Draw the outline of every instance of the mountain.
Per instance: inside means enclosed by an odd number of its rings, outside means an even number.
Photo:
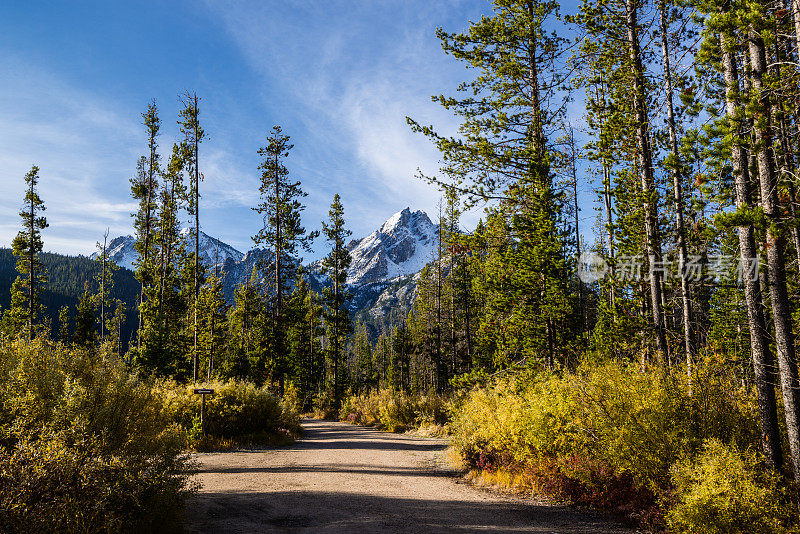
[[[210,268],[216,264],[222,265],[230,259],[235,262],[241,262],[245,255],[231,246],[200,231],[199,253],[201,262]],[[108,247],[108,255],[117,265],[131,270],[135,270],[135,262],[139,260],[139,255],[135,248],[135,238],[130,235],[113,238]],[[193,228],[185,228],[180,231],[188,252],[194,250]],[[93,259],[99,254],[95,252],[89,257]]]
[[[425,212],[420,210],[412,212],[408,207],[391,217],[367,237],[351,241],[347,247],[351,254],[352,260],[348,273],[348,284],[357,287],[367,283],[387,281],[403,276],[415,274],[434,258],[438,241],[438,226],[433,224]]]
[[[353,295],[351,302],[351,312],[356,319],[366,324],[373,336],[387,329],[414,304],[420,272],[425,265],[434,260],[438,245],[439,226],[432,223],[425,212],[420,210],[412,212],[409,207],[393,215],[376,230],[364,238],[351,241],[347,246],[352,258],[347,280]],[[322,286],[326,282],[325,277],[318,275],[312,277]],[[318,270],[320,262],[316,262],[308,267],[313,272]]]
[[[423,210],[412,211],[407,207],[393,215],[368,236],[350,241],[347,246],[352,258],[346,281],[353,294],[351,309],[353,315],[377,328],[400,310],[406,310],[413,304],[419,273],[424,266],[434,259],[438,244],[438,228]],[[226,299],[232,303],[235,287],[250,280],[254,267],[261,263],[270,264],[271,252],[265,249],[255,248],[245,254],[200,231],[200,259],[208,268],[217,265],[220,269]],[[118,265],[132,270],[138,257],[132,236],[119,236],[109,243],[109,255]],[[306,266],[311,288],[318,293],[330,281],[320,272],[321,259]],[[191,231],[188,227],[181,232],[189,252],[194,247]]]

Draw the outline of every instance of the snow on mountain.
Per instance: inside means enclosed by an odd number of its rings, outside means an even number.
[[[236,262],[240,262],[244,258],[245,254],[223,242],[206,234],[201,230],[199,236],[199,256],[204,265],[211,266],[224,264],[229,258]],[[185,228],[181,230],[181,234],[186,244],[186,248],[187,252],[194,252],[194,242],[193,228]]]
[[[361,240],[353,240],[348,245],[352,258],[351,266],[348,271],[347,283],[352,286],[358,286],[369,283],[390,280],[419,272],[425,265],[433,259],[438,243],[438,226],[433,224],[425,212],[420,210],[412,212],[408,207],[390,217],[380,228]]]
[[[135,249],[135,240],[133,236],[128,235],[114,238],[108,245],[108,256],[118,265],[133,271],[135,269],[134,262],[138,260],[138,254]],[[99,253],[96,252],[90,255],[90,258],[95,259]]]
[[[352,240],[347,246],[352,258],[346,281],[354,295],[351,304],[352,312],[377,321],[389,316],[395,310],[408,308],[415,298],[419,273],[425,265],[434,259],[438,243],[438,225],[433,224],[426,213],[405,208],[393,215],[377,229],[364,238]],[[254,248],[245,254],[200,231],[200,260],[207,266],[219,265],[226,299],[232,303],[236,286],[250,280],[255,267],[270,264],[271,252],[265,249]],[[109,243],[109,255],[118,265],[133,270],[138,257],[132,236],[119,236]],[[331,281],[319,272],[321,261],[316,261],[306,267],[311,288],[318,293]],[[195,247],[191,229],[181,231],[188,253]]]
[[[209,267],[216,264],[223,265],[229,259],[235,262],[241,262],[245,255],[231,246],[219,240],[208,235],[201,231],[199,242],[199,254],[201,262]],[[112,239],[108,246],[109,257],[118,265],[131,270],[135,270],[135,262],[139,260],[139,255],[135,248],[135,240],[133,236],[127,235]],[[194,251],[194,245],[193,228],[184,228],[181,232],[181,236],[184,240],[187,252]],[[97,257],[97,251],[89,257],[93,258]]]

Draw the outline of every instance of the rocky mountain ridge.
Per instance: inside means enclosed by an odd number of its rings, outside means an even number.
[[[351,311],[365,319],[377,319],[395,309],[410,307],[416,293],[416,281],[422,268],[434,258],[438,244],[438,228],[423,210],[411,211],[408,207],[391,216],[377,229],[365,237],[351,240],[347,245],[352,257],[347,282],[353,294]],[[255,267],[261,263],[268,264],[271,259],[269,250],[255,248],[245,253],[200,231],[200,257],[205,266],[218,271],[222,277],[226,298],[232,303],[235,287],[249,280]],[[133,270],[138,257],[132,235],[116,237],[109,243],[109,255],[119,266]],[[306,266],[312,288],[318,292],[327,282],[327,277],[320,274],[321,260]],[[193,250],[194,243],[192,230],[187,228],[181,231],[188,251]]]

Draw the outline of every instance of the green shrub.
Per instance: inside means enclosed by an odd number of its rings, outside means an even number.
[[[148,386],[129,373],[113,356],[68,348],[45,341],[0,341],[0,497],[0,532],[92,532],[171,531],[179,529],[183,502],[190,492],[191,463],[182,451],[185,438],[183,432],[164,417],[160,400]]]
[[[766,534],[786,531],[782,519],[788,517],[789,511],[783,503],[776,474],[763,474],[758,467],[758,457],[751,453],[744,453],[713,438],[707,442],[701,452],[695,459],[679,462],[672,468],[672,479],[675,486],[676,503],[666,516],[670,529],[677,532],[715,534],[728,534],[757,532]]]

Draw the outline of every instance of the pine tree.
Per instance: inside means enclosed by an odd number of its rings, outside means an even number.
[[[402,316],[391,334],[391,355],[388,364],[386,381],[389,386],[396,391],[408,392],[410,390],[411,378],[411,359],[414,352],[412,335],[408,325],[412,316],[410,311],[408,316]]]
[[[736,58],[737,48],[734,37],[736,22],[732,19],[728,9],[719,9],[713,2],[710,7],[713,17],[722,30],[722,40],[715,32],[707,33],[704,46],[714,46],[719,41],[719,59],[713,62],[721,66],[724,81],[723,96],[726,121],[724,125],[730,134],[731,141],[725,156],[729,158],[734,181],[735,205],[741,214],[752,213],[753,204],[749,158],[745,147],[742,143],[746,126],[740,95],[739,69]],[[782,468],[783,460],[775,394],[774,356],[771,349],[764,308],[764,299],[759,278],[743,276],[744,298],[747,314],[751,354],[758,398],[763,451],[766,459],[776,469]],[[759,256],[755,240],[755,230],[752,217],[743,217],[737,229],[740,257],[740,261],[746,264]]]
[[[346,246],[346,240],[352,233],[345,228],[344,212],[340,197],[336,194],[331,205],[328,222],[322,222],[323,232],[331,248],[329,253],[322,261],[321,272],[330,278],[331,286],[323,288],[324,317],[328,332],[329,345],[328,356],[333,369],[332,385],[335,404],[338,408],[343,392],[342,388],[343,352],[347,338],[352,331],[352,325],[349,312],[349,303],[351,296],[346,284],[348,268],[351,262],[351,255]]]
[[[103,243],[97,242],[98,253],[96,257],[97,270],[95,274],[95,282],[97,289],[96,302],[99,309],[99,338],[101,343],[105,342],[107,325],[111,319],[112,302],[111,295],[114,285],[114,274],[118,268],[115,262],[108,257],[108,244],[107,240],[109,233],[108,228],[104,234],[104,239]]]
[[[462,34],[449,34],[440,29],[437,34],[445,51],[478,71],[474,79],[460,85],[461,98],[438,96],[432,99],[455,113],[461,121],[458,137],[444,137],[431,128],[408,119],[412,129],[431,138],[442,153],[445,164],[441,171],[454,182],[448,185],[436,177],[426,177],[430,181],[446,187],[453,187],[465,195],[468,206],[482,200],[502,200],[494,216],[505,223],[494,226],[506,234],[497,236],[498,268],[487,272],[487,289],[495,317],[484,323],[484,332],[498,342],[499,362],[547,354],[546,361],[553,363],[558,342],[571,336],[572,302],[565,283],[569,275],[559,218],[562,199],[553,188],[551,168],[552,150],[545,130],[563,114],[563,107],[556,103],[566,95],[556,92],[563,84],[564,40],[546,29],[558,18],[558,4],[551,1],[494,1],[494,16],[482,18]],[[500,266],[515,265],[512,273]]]
[[[58,321],[59,323],[59,335],[58,339],[61,343],[65,343],[65,344],[69,342],[70,322],[70,312],[68,306],[62,306],[59,311]]]
[[[147,296],[147,290],[154,282],[156,273],[154,261],[155,257],[157,218],[156,214],[159,184],[158,177],[161,172],[157,140],[160,130],[160,121],[155,100],[147,105],[147,110],[142,114],[143,122],[147,132],[148,155],[140,158],[137,164],[137,176],[131,180],[131,189],[133,198],[139,202],[138,212],[134,214],[135,247],[139,257],[136,267],[136,274],[141,284],[140,301],[139,326],[137,332],[137,346],[141,347],[141,339],[145,308],[144,303]]]
[[[193,284],[191,306],[193,327],[192,332],[193,342],[192,365],[192,374],[194,383],[198,380],[199,366],[198,337],[198,303],[200,288],[203,282],[203,271],[199,259],[199,235],[200,231],[199,214],[199,184],[202,178],[199,168],[199,146],[206,135],[199,122],[199,99],[196,93],[186,92],[179,98],[183,108],[180,112],[180,130],[184,137],[182,144],[183,165],[190,179],[190,183],[187,210],[194,218],[194,226],[193,230],[194,244],[192,272],[192,280]]]
[[[217,275],[211,275],[206,279],[205,284],[201,288],[198,300],[198,315],[200,364],[205,366],[207,379],[211,381],[217,360],[224,352],[227,345],[227,304],[225,300],[222,282]]]
[[[761,207],[768,221],[765,247],[769,274],[769,291],[773,317],[777,358],[781,382],[794,478],[800,480],[800,385],[798,375],[795,344],[786,276],[785,241],[781,209],[778,200],[778,182],[774,167],[772,107],[774,98],[765,79],[768,75],[765,39],[774,38],[770,34],[773,23],[770,19],[770,6],[765,2],[754,1],[746,3],[749,9],[746,19],[749,23],[748,48],[749,53],[751,98],[746,109],[753,121],[753,146],[760,189]]]
[[[123,339],[122,330],[126,317],[126,306],[124,301],[117,299],[115,303],[114,314],[107,320],[106,329],[108,333],[108,344],[121,360],[123,356]]]
[[[293,146],[290,142],[290,137],[283,134],[280,126],[274,126],[268,138],[267,146],[260,148],[257,153],[264,159],[258,168],[262,171],[260,191],[261,201],[257,207],[253,209],[263,216],[263,227],[253,238],[256,245],[266,245],[271,253],[270,263],[259,265],[269,281],[266,285],[268,299],[272,304],[272,325],[274,344],[274,357],[282,394],[283,374],[286,369],[286,348],[285,335],[286,327],[283,323],[283,303],[289,292],[289,285],[295,278],[300,259],[297,255],[301,249],[309,252],[311,243],[318,233],[314,232],[306,233],[301,223],[301,214],[304,209],[301,199],[308,195],[302,191],[299,181],[292,181],[289,177],[289,172],[283,163]]]
[[[319,341],[323,333],[321,323],[321,310],[316,294],[310,290],[305,273],[301,270],[298,274],[294,290],[291,296],[288,307],[290,311],[291,317],[288,335],[292,375],[295,380],[302,406],[307,410],[312,408],[314,397],[320,393],[325,379],[325,366],[324,355],[321,349]]]
[[[420,271],[417,286],[417,295],[414,302],[413,311],[408,327],[413,338],[416,349],[417,368],[421,378],[423,390],[429,385],[436,391],[442,393],[446,388],[446,380],[447,372],[441,359],[441,331],[443,326],[440,319],[438,271],[431,262]]]
[[[95,314],[96,308],[96,297],[91,291],[87,282],[77,308],[75,320],[75,328],[73,340],[76,345],[83,347],[93,347],[96,343],[96,318]]]
[[[222,373],[225,377],[240,379],[250,377],[259,383],[263,383],[266,378],[264,371],[267,367],[267,363],[263,361],[269,348],[269,341],[264,331],[265,325],[266,304],[258,288],[258,271],[255,266],[247,282],[238,286],[234,293],[234,304],[229,311],[228,317],[229,337],[229,346],[227,356]]]
[[[145,371],[164,376],[175,376],[183,366],[183,360],[187,354],[185,322],[187,312],[190,308],[182,290],[181,271],[185,265],[185,246],[180,234],[179,214],[186,196],[186,189],[183,181],[184,157],[182,145],[176,144],[173,148],[171,158],[162,176],[162,181],[153,238],[155,242],[154,259],[157,280],[154,284],[145,287],[145,299],[140,302],[140,315],[142,322],[140,345],[135,360]]]
[[[354,349],[354,368],[351,374],[354,378],[354,394],[369,393],[377,386],[377,375],[373,360],[373,351],[366,326],[362,324],[358,324],[355,328]]]
[[[38,193],[39,169],[35,164],[25,176],[26,190],[23,207],[20,213],[23,227],[12,242],[13,253],[16,258],[16,269],[19,274],[12,285],[11,306],[5,313],[5,321],[11,333],[33,340],[42,319],[41,291],[43,286],[47,281],[47,273],[39,257],[43,247],[41,231],[48,227],[46,218],[40,214],[46,209]]]

